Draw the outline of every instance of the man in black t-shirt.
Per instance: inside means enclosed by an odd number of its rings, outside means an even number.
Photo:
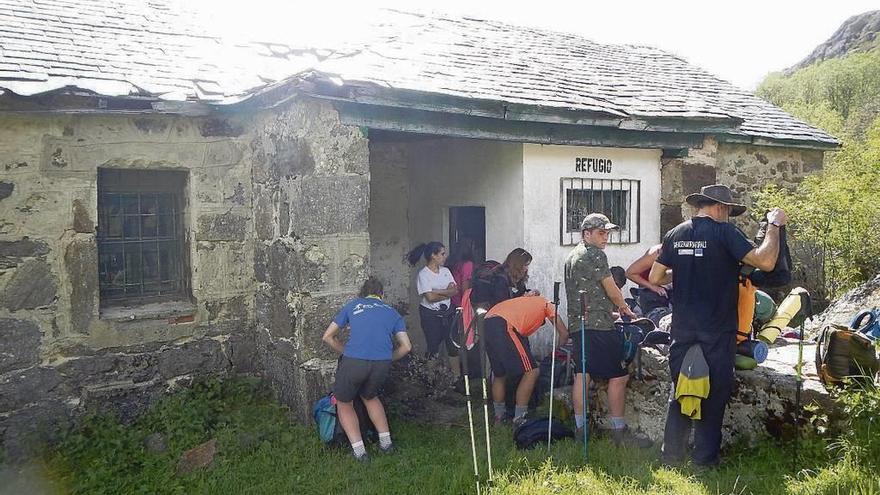
[[[702,400],[700,420],[693,424],[695,431],[694,464],[711,466],[718,465],[723,415],[733,387],[737,321],[738,275],[742,262],[767,271],[773,270],[779,250],[779,228],[787,222],[785,212],[777,208],[767,214],[771,226],[761,246],[755,247],[728,219],[746,212],[745,206],[734,202],[729,187],[722,185],[703,186],[700,193],[688,195],[685,201],[699,209],[693,218],[678,225],[664,236],[661,254],[650,271],[649,282],[660,285],[673,282],[673,315],[671,331],[672,340],[669,359],[671,380],[675,387],[686,351],[694,344],[699,344],[709,367],[710,388],[708,397]],[[670,463],[681,462],[684,458],[685,445],[692,423],[690,417],[683,415],[673,392],[670,397],[664,437],[663,460]]]

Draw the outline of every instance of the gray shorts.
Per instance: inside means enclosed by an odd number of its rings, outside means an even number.
[[[377,396],[389,373],[391,365],[391,360],[372,361],[342,356],[338,363],[333,391],[338,401],[350,402],[359,396],[367,401]]]

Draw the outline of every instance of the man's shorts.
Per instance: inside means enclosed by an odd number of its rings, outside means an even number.
[[[367,401],[377,396],[389,373],[391,366],[391,360],[382,360],[378,361],[353,358],[342,356],[339,360],[337,368],[333,392],[338,401],[350,402],[359,396]]]
[[[486,350],[491,366],[493,374],[498,377],[516,377],[537,368],[537,364],[532,355],[528,338],[520,336],[514,329],[509,329],[506,320],[498,316],[485,319],[484,335],[486,342]]]
[[[586,333],[585,349],[586,353],[586,370],[592,379],[608,379],[626,376],[629,372],[621,364],[624,360],[624,342],[622,333],[617,330],[592,330],[588,329],[583,332],[578,332],[571,334],[574,347],[574,356],[577,373],[582,373],[581,358],[581,334]]]

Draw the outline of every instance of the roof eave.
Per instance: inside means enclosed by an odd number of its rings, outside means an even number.
[[[732,134],[720,133],[715,136],[721,142],[740,144],[745,144],[758,146],[779,147],[809,149],[823,151],[836,151],[842,148],[842,144],[838,141],[825,141],[804,139],[763,137],[741,134]]]

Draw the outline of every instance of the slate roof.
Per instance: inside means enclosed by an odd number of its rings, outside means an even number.
[[[185,1],[167,0],[0,0],[0,87],[21,95],[35,95],[70,86],[106,96],[155,96],[167,100],[196,100],[214,103],[231,103],[248,96],[255,89],[290,76],[315,65],[322,55],[316,50],[296,49],[282,44],[223,38],[208,30],[212,20],[203,13],[186,7]]]
[[[594,112],[625,119],[654,118],[728,120],[742,125],[727,133],[787,142],[804,142],[831,148],[839,144],[834,137],[796,119],[776,107],[663,50],[643,46],[598,44],[576,35],[548,31],[477,19],[386,11],[359,42],[331,50],[300,49],[279,43],[232,40],[209,32],[207,18],[171,0],[0,0],[0,87],[21,95],[34,95],[71,86],[106,96],[147,96],[170,100],[195,100],[213,104],[237,103],[266,89],[270,84],[312,78],[332,80],[343,85],[374,85],[378,87],[579,112]]]

